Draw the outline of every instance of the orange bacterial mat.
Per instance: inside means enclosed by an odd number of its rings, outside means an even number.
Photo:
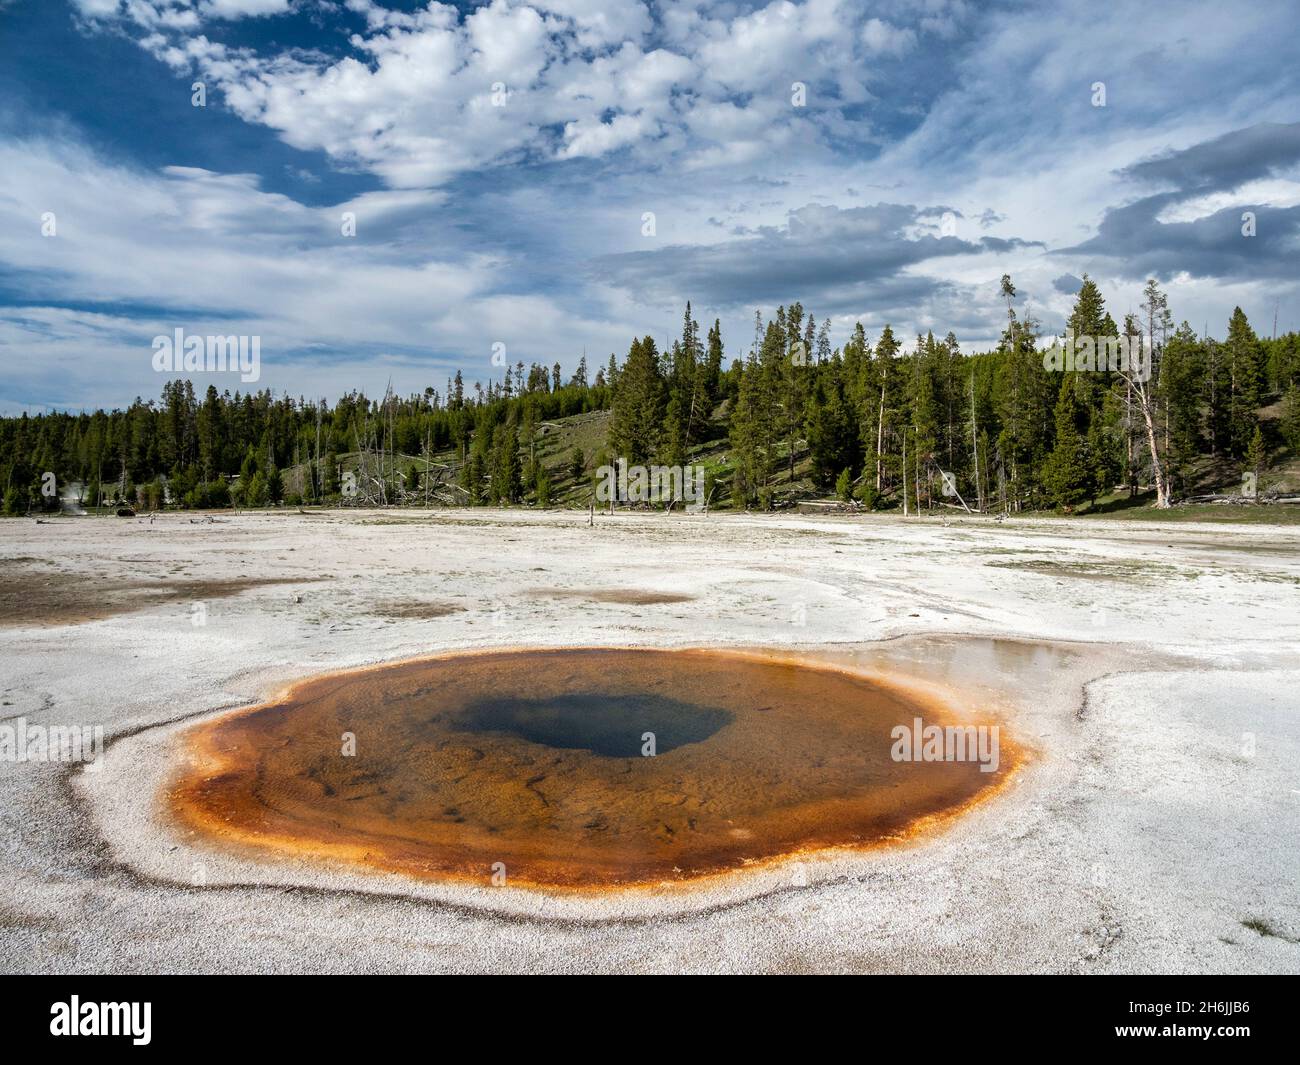
[[[1018,751],[1002,736],[997,771],[985,773],[976,759],[935,760],[898,760],[897,726],[994,724],[991,720],[955,720],[951,708],[884,680],[818,664],[740,652],[696,650],[562,649],[458,654],[306,680],[278,701],[214,718],[188,734],[191,759],[170,790],[171,807],[181,822],[219,840],[292,854],[339,859],[423,878],[566,889],[597,889],[688,880],[815,848],[873,845],[908,833],[924,819],[954,813],[996,789],[1018,761]]]

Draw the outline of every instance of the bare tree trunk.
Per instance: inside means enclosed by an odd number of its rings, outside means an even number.
[[[880,403],[878,410],[878,422],[876,456],[876,491],[878,496],[882,489],[882,459],[883,437],[883,417],[885,406],[885,386],[882,380]]]
[[[1156,506],[1164,510],[1171,505],[1169,486],[1160,460],[1157,442],[1157,425],[1158,411],[1151,395],[1148,391],[1145,382],[1126,376],[1130,395],[1136,396],[1138,407],[1142,415],[1145,434],[1152,464],[1152,472],[1156,487],[1157,495]]]
[[[972,445],[973,451],[973,467],[976,491],[977,505],[978,509],[982,511],[984,506],[980,482],[980,469],[974,389],[974,374],[972,369],[970,380],[971,418]]]
[[[1133,390],[1131,381],[1126,378],[1125,418],[1126,460],[1126,477],[1128,481],[1130,500],[1136,496],[1136,482],[1133,439],[1132,416]]]
[[[1216,422],[1217,418],[1217,353],[1215,345],[1208,339],[1208,324],[1203,335],[1207,358],[1207,376],[1209,387],[1209,408],[1207,420],[1207,426],[1210,445],[1210,452],[1212,456],[1218,457],[1218,446]]]
[[[921,481],[919,455],[919,439],[914,451],[914,488],[916,496],[916,508],[918,516],[920,515],[922,510],[921,501]]]
[[[906,427],[903,433],[902,462],[902,469],[904,516],[909,516],[909,505],[907,479],[907,468]]]

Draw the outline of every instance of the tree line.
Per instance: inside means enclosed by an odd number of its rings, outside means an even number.
[[[1043,336],[1039,321],[1017,309],[1011,277],[1001,278],[1007,318],[996,350],[967,356],[954,334],[917,336],[909,351],[888,324],[872,342],[859,322],[843,347],[831,349],[828,318],[819,323],[796,301],[765,320],[758,314],[747,356],[719,374],[721,339],[716,320],[703,345],[688,304],[682,337],[662,356],[649,336],[635,341],[615,383],[610,448],[633,461],[679,461],[722,435],[732,504],[767,508],[806,477],[813,488],[871,507],[930,507],[939,501],[976,510],[1074,509],[1118,488],[1134,498],[1149,490],[1160,507],[1190,494],[1200,473],[1263,469],[1278,448],[1300,449],[1300,333],[1261,340],[1239,307],[1233,311],[1223,341],[1199,334],[1186,321],[1175,328],[1167,297],[1153,280],[1146,284],[1138,310],[1116,325],[1096,284],[1085,275],[1067,324],[1068,336],[1131,340],[1149,354],[1149,376],[1110,367],[1079,372],[1046,368],[1043,354],[1057,338]],[[1261,418],[1262,407],[1281,399],[1278,418]]]
[[[719,320],[702,333],[688,302],[679,335],[662,352],[650,336],[635,338],[622,364],[614,356],[589,379],[586,357],[566,381],[559,364],[506,367],[501,380],[466,388],[460,371],[440,390],[405,396],[350,393],[334,402],[207,388],[200,400],[190,379],[168,380],[160,401],[137,399],[127,409],[0,418],[0,467],[7,515],[59,506],[48,485],[77,485],[83,502],[196,508],[318,502],[499,504],[524,501],[548,506],[557,480],[580,487],[596,468],[620,455],[630,463],[703,464],[713,505],[768,508],[798,497],[831,493],[870,508],[960,505],[975,510],[1074,509],[1118,489],[1134,498],[1149,490],[1161,506],[1191,495],[1200,479],[1249,470],[1260,474],[1280,448],[1300,449],[1300,334],[1261,339],[1237,307],[1221,340],[1174,321],[1165,292],[1148,281],[1137,310],[1115,323],[1096,284],[1085,275],[1066,327],[1072,336],[1133,340],[1149,351],[1150,377],[1112,367],[1079,372],[1045,367],[1043,354],[1053,342],[1033,316],[1017,308],[1015,285],[1003,276],[1006,321],[995,350],[966,355],[954,334],[916,336],[909,349],[888,324],[872,339],[859,322],[842,346],[832,347],[830,318],[819,322],[798,301],[756,319],[746,352],[727,363]],[[592,456],[575,450],[549,466],[538,456],[543,425],[592,411],[609,411],[607,440]]]
[[[270,390],[230,394],[210,384],[200,401],[190,378],[166,381],[160,402],[138,398],[125,410],[74,413],[54,412],[0,419],[0,466],[6,515],[59,508],[59,499],[43,489],[53,472],[55,485],[79,485],[78,498],[87,505],[122,504],[157,509],[166,501],[187,508],[354,501],[382,504],[415,501],[414,480],[431,479],[435,456],[450,450],[457,456],[456,468],[482,471],[472,483],[450,481],[470,504],[517,497],[517,493],[494,494],[493,483],[511,479],[492,462],[512,435],[515,443],[540,423],[607,407],[610,393],[603,369],[589,383],[585,357],[566,383],[558,365],[507,368],[502,380],[466,387],[460,370],[447,383],[445,393],[429,386],[420,394],[374,398],[353,391],[334,402],[274,395]],[[340,459],[352,455],[350,470]]]

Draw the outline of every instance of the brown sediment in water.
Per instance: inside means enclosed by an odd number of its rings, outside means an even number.
[[[376,604],[373,612],[380,616],[403,620],[425,620],[441,618],[464,611],[465,607],[454,603],[420,600],[388,600]]]
[[[234,596],[251,589],[279,585],[311,583],[325,578],[263,578],[195,579],[168,576],[125,580],[56,570],[36,570],[0,566],[0,627],[71,625],[101,620],[180,601],[196,601]]]
[[[652,605],[675,604],[693,601],[696,597],[692,594],[616,588],[609,589],[544,589],[533,594],[540,598],[580,599],[585,601],[623,605]]]
[[[1001,729],[999,769],[983,773],[978,762],[904,762],[891,759],[895,726],[998,724],[961,714],[936,696],[851,671],[739,652],[612,649],[557,649],[460,654],[317,678],[299,683],[276,702],[221,716],[188,733],[190,761],[169,789],[170,808],[180,823],[211,839],[292,855],[335,858],[427,879],[486,884],[503,871],[510,885],[579,890],[691,881],[795,854],[835,847],[866,847],[906,837],[992,794],[1011,774],[1022,755]],[[655,733],[656,755],[644,756],[645,733]],[[341,753],[352,736],[356,754]]]

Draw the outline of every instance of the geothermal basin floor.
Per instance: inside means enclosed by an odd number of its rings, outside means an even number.
[[[388,511],[227,514],[201,524],[180,513],[149,518],[0,521],[0,725],[101,727],[107,748],[99,766],[0,760],[0,972],[1300,972],[1300,560],[1294,527],[1016,519],[618,514],[567,511]],[[960,816],[882,848],[815,852],[690,884],[569,896],[510,885],[429,882],[310,858],[273,857],[217,845],[169,817],[164,796],[183,755],[186,730],[320,674],[458,651],[551,647],[725,648],[799,658],[918,685],[1001,718],[1030,753],[1006,787]]]

